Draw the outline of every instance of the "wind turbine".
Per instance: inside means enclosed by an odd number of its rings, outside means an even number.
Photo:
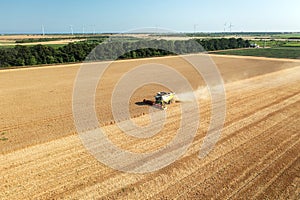
[[[71,34],[72,35],[74,35],[73,29],[73,25],[68,25],[70,26]]]
[[[194,36],[196,33],[196,27],[197,29],[198,24],[194,24]]]
[[[82,32],[84,36],[85,33],[85,25],[83,25],[83,27]]]
[[[96,33],[95,29],[95,25],[91,25],[93,26],[93,35],[97,34]]]
[[[230,32],[232,32],[232,27],[234,27],[234,26],[230,21],[230,24],[228,28],[230,29]]]
[[[226,23],[225,21],[224,26],[224,34],[226,31],[227,21]]]
[[[45,35],[45,31],[43,23],[42,25],[42,33],[43,37]]]

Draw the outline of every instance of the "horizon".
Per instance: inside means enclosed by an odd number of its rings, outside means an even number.
[[[162,2],[157,0],[149,1],[143,1],[133,0],[129,2],[119,0],[107,1],[103,1],[91,0],[83,2],[75,2],[68,0],[62,1],[54,0],[50,2],[42,2],[34,0],[29,0],[25,2],[20,0],[4,0],[1,4],[2,11],[0,14],[1,19],[9,19],[0,21],[0,34],[41,34],[43,31],[47,34],[63,33],[65,34],[73,32],[78,34],[83,33],[123,33],[132,30],[147,27],[166,28],[178,33],[191,33],[195,32],[199,33],[236,32],[300,32],[300,26],[298,22],[300,15],[296,8],[300,7],[300,2],[295,0],[289,0],[284,4],[278,0],[267,0],[262,2],[258,0],[254,0],[250,2],[242,2],[235,0],[230,0],[223,3],[216,1],[203,2],[195,0],[184,1],[176,0],[167,0]]]
[[[259,31],[242,31],[236,32],[238,31],[230,32],[224,32],[220,31],[212,32],[206,31],[200,32],[196,32],[191,31],[187,32],[159,32],[159,34],[163,34],[168,35],[168,34],[172,35],[189,34],[219,34],[232,35],[236,34],[240,35],[245,34],[300,34],[300,31],[271,31],[267,32]],[[72,34],[69,32],[48,32],[50,33],[45,32],[44,36],[49,35],[95,35],[116,34],[126,34],[130,35],[139,34],[158,34],[158,32],[94,32],[85,32],[84,34],[79,32],[75,32]],[[15,33],[11,32],[13,33],[0,33],[0,35],[4,36],[5,35],[43,35],[43,33],[41,32],[21,32]]]

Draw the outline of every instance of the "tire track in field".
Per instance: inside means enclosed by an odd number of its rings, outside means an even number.
[[[220,171],[224,170],[231,162],[231,166],[234,160],[238,163],[240,158],[244,158],[243,157],[244,154],[240,155],[241,153],[245,151],[253,145],[259,145],[260,143],[265,144],[260,141],[264,139],[270,140],[269,136],[262,132],[249,140],[246,141],[240,145],[233,148],[232,150],[221,157],[220,156],[221,161],[219,162],[219,166],[223,166],[218,170],[214,170],[213,169],[214,173],[213,175],[218,173]],[[195,174],[191,174],[190,177],[185,178],[187,179],[187,180],[192,182],[197,180],[198,184],[200,184],[199,181],[201,180],[205,181],[206,178],[207,180],[207,177],[203,178],[204,175],[205,177],[205,174],[198,174],[200,175],[196,176],[197,172],[196,170]],[[282,125],[282,123],[278,123],[270,127],[270,128],[275,130]],[[208,168],[207,170],[201,169],[201,171],[206,171],[201,173],[205,173],[208,169],[210,175],[211,168]],[[173,190],[173,191],[179,191],[172,188],[167,193]],[[231,143],[235,143],[234,139],[233,141],[232,139]],[[182,179],[179,184],[183,184]],[[280,134],[280,132],[276,132],[276,134]],[[290,120],[287,117],[286,121]],[[192,180],[188,180],[192,177],[193,177]],[[231,146],[229,145],[222,145],[225,146]],[[221,188],[223,187],[225,186],[221,186]],[[183,193],[181,189],[181,193]],[[217,165],[218,167],[218,164],[214,164]],[[211,165],[213,165],[212,162]],[[264,126],[266,125],[261,125]],[[273,141],[268,141],[271,142]]]
[[[271,151],[269,152],[262,158],[258,160],[256,165],[253,165],[247,168],[243,172],[241,176],[235,178],[228,183],[217,195],[217,197],[221,198],[226,198],[226,194],[234,193],[233,189],[241,187],[242,183],[247,182],[251,176],[252,171],[258,170],[257,166],[263,166],[267,164],[268,160],[273,158],[276,157],[275,153],[277,153],[281,151],[285,148],[288,148],[292,140],[296,139],[296,135],[294,134],[289,138],[284,140],[282,143],[278,144],[276,143],[278,146]],[[270,140],[272,140],[270,146],[275,146],[275,142],[277,141],[273,141],[273,139],[276,135],[277,138],[277,135],[272,134],[272,137],[271,135]]]
[[[271,161],[270,165],[268,166],[260,172],[246,185],[237,193],[235,194],[237,199],[238,197],[244,196],[248,194],[253,194],[255,199],[255,195],[261,193],[265,186],[267,187],[275,180],[276,180],[277,176],[281,174],[297,160],[298,160],[298,157],[295,158],[294,156],[299,152],[300,145],[299,140],[295,144],[286,150],[280,157],[282,159],[276,159]],[[293,158],[291,159],[292,156]]]
[[[201,198],[206,199],[224,199],[224,197],[222,197],[216,198],[215,195],[219,191],[215,190],[215,186],[214,184],[218,178],[216,178],[208,181],[205,181],[202,186],[198,186],[198,188],[193,188],[193,191],[191,191],[187,194],[184,196],[180,196],[179,200],[180,199],[193,199],[193,198],[197,199]],[[254,199],[259,199],[261,198],[257,198],[253,197],[251,193],[246,193],[236,197],[232,198],[232,197],[229,199],[243,199],[247,198]],[[228,171],[225,169],[222,171],[218,171],[220,172],[219,175],[221,176]],[[221,180],[225,182],[223,182],[223,186],[227,187],[226,186],[226,184],[227,176],[226,178]],[[260,199],[266,199],[265,198],[269,199],[265,194],[265,196],[266,197]],[[205,190],[203,190],[203,185],[205,188]],[[222,188],[222,186],[219,186],[219,188]],[[230,167],[232,167],[231,164]]]
[[[259,120],[259,119],[258,118],[258,120]]]
[[[266,194],[268,194],[269,198],[275,198],[275,194],[276,195],[278,199],[289,199],[287,198],[294,199],[300,199],[300,178],[299,173],[300,175],[300,163],[299,159],[297,160],[293,166],[292,165],[288,171],[287,169],[287,173],[281,175],[274,184],[273,184],[266,190]],[[282,188],[279,191],[278,188]]]
[[[260,199],[264,198],[275,199],[287,199],[288,197],[282,198],[284,197],[279,197],[284,194],[285,194],[284,190],[288,188],[289,187],[293,188],[295,190],[297,189],[297,185],[292,183],[296,178],[297,180],[297,175],[299,178],[300,168],[300,158],[298,157],[291,165],[286,167],[286,169],[279,174],[275,177],[274,176],[273,181],[270,181],[259,194],[256,194],[256,198]],[[296,194],[298,192],[294,191],[295,195]],[[298,182],[298,184],[298,189],[300,186]],[[299,191],[297,195],[300,195]],[[273,187],[275,189],[270,189]]]
[[[200,176],[204,176],[200,174],[195,174],[193,178],[198,181],[196,185],[188,191],[196,190],[199,194],[205,195],[206,198],[216,198],[220,191],[224,188],[229,189],[229,186],[226,184],[224,187],[223,183],[231,180],[236,177],[238,173],[242,173],[241,171],[239,172],[235,171],[237,169],[242,165],[243,166],[247,165],[245,160],[245,155],[253,145],[264,146],[265,142],[264,144],[262,141],[270,143],[272,142],[270,138],[263,133],[257,136],[249,141],[245,142],[240,146],[232,150],[230,153],[226,154],[224,159],[227,158],[228,160],[219,166],[222,166],[221,169],[216,170],[211,176],[203,180]],[[210,186],[213,193],[209,193],[208,191],[204,191],[200,192],[199,190],[204,188],[199,184]],[[255,163],[255,158],[250,158],[253,160],[247,160],[248,165]],[[212,171],[209,167],[207,170],[203,169],[201,171]],[[275,129],[278,125],[278,124],[270,128]],[[222,194],[220,197],[225,198]],[[280,133],[276,132],[276,136]],[[200,180],[204,181],[199,183]],[[290,139],[286,140],[290,142]],[[235,170],[232,172],[229,170]],[[213,182],[213,185],[210,183]],[[256,155],[256,157],[258,156],[260,155]],[[197,190],[197,188],[201,188],[199,189]],[[211,174],[211,172],[208,173]]]

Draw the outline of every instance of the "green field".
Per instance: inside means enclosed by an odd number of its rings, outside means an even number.
[[[300,40],[300,33],[291,33],[287,34],[280,34],[272,35],[272,38],[282,39],[281,38],[283,39],[294,38],[299,38]]]
[[[269,40],[263,41],[265,40],[257,40],[255,41],[251,41],[251,43],[255,43],[259,45],[261,47],[300,47],[300,41],[287,41],[273,40]]]
[[[14,48],[16,46],[14,45],[0,45],[0,49],[3,48]]]
[[[212,54],[232,55],[249,56],[267,57],[274,58],[283,58],[300,59],[300,48],[298,47],[282,47],[278,48],[266,48],[250,49],[230,50],[220,51],[216,52],[212,52]]]
[[[282,47],[300,47],[300,42],[293,42],[295,43],[290,42],[289,43],[283,44]]]

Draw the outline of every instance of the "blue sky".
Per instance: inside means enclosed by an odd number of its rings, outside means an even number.
[[[92,32],[95,26],[96,32],[125,32],[129,30],[146,27],[156,27],[165,28],[179,32],[194,32],[194,23],[198,32],[218,32],[223,31],[225,22],[229,25],[230,21],[234,26],[232,31],[300,31],[300,1],[298,0],[235,0],[209,0],[205,1],[199,0],[87,0],[83,1],[79,0],[0,0],[0,33],[40,33],[42,24],[44,24],[46,33],[63,32],[70,32],[70,25],[72,25],[75,32],[82,32],[84,27],[86,32]]]

